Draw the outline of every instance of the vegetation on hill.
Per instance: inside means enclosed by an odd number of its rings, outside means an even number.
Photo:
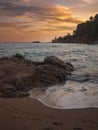
[[[52,43],[81,43],[94,44],[98,43],[98,15],[97,13],[94,17],[90,16],[89,20],[88,20],[85,22],[78,24],[76,30],[74,30],[72,35],[69,33],[66,35],[62,37],[62,36],[59,37],[52,40]]]

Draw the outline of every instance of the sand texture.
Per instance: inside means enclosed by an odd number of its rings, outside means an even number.
[[[0,98],[0,130],[98,130],[98,109],[91,109],[93,108],[87,109],[68,110],[63,110],[50,108],[42,104],[38,101],[30,98],[13,98],[9,99],[5,98]]]

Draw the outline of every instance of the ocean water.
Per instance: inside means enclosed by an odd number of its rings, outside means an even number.
[[[24,58],[30,59],[34,61],[43,61],[46,56],[50,56],[52,55],[56,56],[60,58],[66,62],[70,62],[74,65],[75,69],[75,70],[72,74],[72,75],[67,77],[67,83],[62,86],[52,86],[46,89],[42,88],[36,88],[30,91],[30,97],[38,100],[44,104],[50,107],[61,109],[68,109],[85,108],[94,107],[98,108],[98,45],[94,45],[76,44],[66,44],[58,43],[60,44],[54,43],[0,43],[0,57],[7,56],[11,56],[17,53],[20,53],[26,57]]]

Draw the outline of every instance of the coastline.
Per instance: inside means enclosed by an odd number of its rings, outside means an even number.
[[[10,98],[12,99],[4,98],[0,98],[0,129],[3,130],[43,130],[98,130],[98,109],[96,108],[77,109],[70,109],[72,110],[64,109],[58,109],[50,108],[44,105],[38,101],[34,99],[28,98]]]

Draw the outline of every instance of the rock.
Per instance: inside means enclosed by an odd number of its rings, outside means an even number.
[[[71,63],[69,62],[66,63],[67,70],[72,71],[76,70],[75,69]]]
[[[80,83],[85,82],[89,80],[90,80],[88,76],[84,75],[83,76],[81,75],[70,75],[72,76],[67,76],[67,79],[70,80],[80,82]]]
[[[24,56],[18,53],[17,53],[11,57],[16,58],[24,59]]]
[[[17,96],[21,98],[26,97],[30,95],[28,92],[23,92],[19,91],[17,94]]]
[[[74,70],[74,68],[70,63],[66,63],[60,59],[54,56],[50,56],[50,57],[45,58],[45,60],[41,63],[37,67],[32,80],[32,86],[35,87],[47,87],[57,84],[63,84],[65,83],[65,79],[68,74],[70,74],[70,72]]]
[[[13,85],[6,83],[5,83],[1,85],[0,86],[1,97],[5,97],[9,98],[16,97],[16,94],[17,90]]]
[[[50,57],[46,57],[43,63],[45,64],[49,64],[56,65],[57,67],[57,65],[61,67],[64,67],[66,70],[67,68],[68,67],[75,69],[74,68],[71,64],[72,63],[66,63],[60,59],[54,56],[48,56]]]
[[[46,87],[57,84],[65,83],[65,78],[67,73],[68,74],[65,70],[64,72],[64,69],[58,66],[51,65],[47,64],[49,65],[43,65],[39,68],[36,69],[36,72],[33,79],[34,82],[37,82],[37,86],[39,84]],[[38,87],[40,87],[39,85]]]
[[[98,40],[94,42],[94,44],[98,44]]]
[[[3,93],[1,91],[0,93],[0,97],[3,97]]]
[[[10,90],[16,92],[17,91],[15,87],[13,85],[6,83],[5,84],[1,84],[0,87],[0,91],[2,92],[6,92],[4,91]]]
[[[87,91],[87,89],[83,87],[79,90],[82,92]]]
[[[70,63],[66,63],[60,59],[54,56],[48,56],[50,57],[46,57],[43,63],[46,64],[55,65],[57,67],[58,65],[61,69],[61,67],[65,69],[67,73],[68,71],[68,73],[74,70],[74,68],[72,64]]]
[[[44,61],[42,62],[36,62],[28,60],[26,60],[21,54],[17,54],[9,58],[0,58],[0,94],[1,92],[0,96],[5,97],[10,97],[8,98],[15,97],[24,97],[29,95],[28,92],[30,90],[34,88],[35,87],[49,87],[53,85],[60,84],[64,84],[66,80],[66,76],[72,73],[70,72],[74,70],[74,69],[73,65],[70,63],[66,63],[60,59],[54,56],[52,56],[46,57]]]
[[[7,90],[3,93],[3,97],[6,98],[10,98],[17,97],[17,93],[12,91],[13,90]]]

